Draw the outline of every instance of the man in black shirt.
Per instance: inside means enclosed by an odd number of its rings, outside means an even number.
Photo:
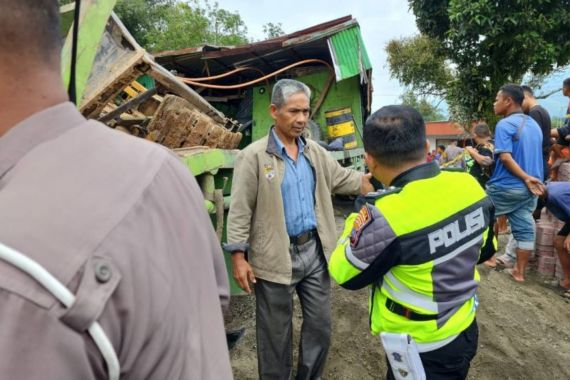
[[[524,112],[534,119],[540,127],[543,135],[542,146],[544,173],[544,181],[549,177],[548,172],[548,161],[551,145],[550,137],[551,135],[551,119],[547,110],[540,105],[534,96],[533,91],[529,86],[524,85],[522,86],[524,93],[524,98],[522,106]]]

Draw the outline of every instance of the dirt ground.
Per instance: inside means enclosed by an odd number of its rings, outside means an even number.
[[[528,380],[570,380],[570,302],[562,298],[559,292],[544,280],[533,273],[529,274],[526,284],[515,283],[505,272],[493,270],[480,265],[481,283],[479,290],[480,305],[477,317],[480,333],[478,353],[472,363],[468,379],[477,380],[515,379]],[[332,298],[333,326],[332,343],[323,378],[349,380],[383,379],[386,371],[385,357],[378,338],[371,336],[368,327],[367,290],[347,291],[333,283]],[[253,296],[239,296],[233,298],[230,313],[227,317],[228,328],[246,327],[246,334],[231,353],[231,359],[235,380],[257,379],[257,367],[255,333],[255,300]],[[302,320],[299,304],[296,300],[294,322],[294,345],[298,345],[298,335]],[[342,227],[342,215],[337,216],[337,225]],[[500,247],[504,247],[507,243],[504,238],[500,240]]]

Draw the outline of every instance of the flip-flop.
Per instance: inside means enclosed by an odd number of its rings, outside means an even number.
[[[570,300],[570,290],[569,290],[565,291],[565,292],[561,294],[562,297],[568,300]]]
[[[494,269],[497,267],[497,263],[496,262],[494,263],[490,262],[490,260],[488,260],[483,263],[487,268]]]
[[[523,283],[526,281],[524,280],[519,280],[516,278],[515,278],[513,274],[514,268],[507,268],[503,271],[508,274],[509,274],[511,278],[515,281],[519,283]]]
[[[496,258],[496,264],[502,266],[506,268],[511,268],[514,266],[515,262],[505,255],[502,255]]]

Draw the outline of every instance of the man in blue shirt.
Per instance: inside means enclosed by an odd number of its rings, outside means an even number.
[[[496,209],[495,216],[506,215],[511,226],[511,230],[516,244],[516,264],[509,272],[516,281],[523,282],[525,269],[534,248],[535,240],[535,229],[532,214],[537,204],[537,195],[543,194],[544,186],[540,179],[543,178],[542,132],[536,121],[523,113],[522,106],[524,95],[522,88],[517,85],[510,84],[502,86],[497,94],[494,106],[494,113],[505,117],[497,124],[495,134],[495,156],[496,166],[492,176],[487,185],[487,192],[494,202]],[[499,264],[507,264],[508,258],[506,255],[496,259]]]

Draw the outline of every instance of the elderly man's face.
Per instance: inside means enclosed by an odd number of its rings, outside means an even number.
[[[270,108],[271,115],[275,122],[275,127],[285,136],[289,138],[296,138],[300,136],[305,128],[309,117],[310,106],[309,99],[303,92],[299,92],[290,96],[282,107],[279,108],[272,104]]]

